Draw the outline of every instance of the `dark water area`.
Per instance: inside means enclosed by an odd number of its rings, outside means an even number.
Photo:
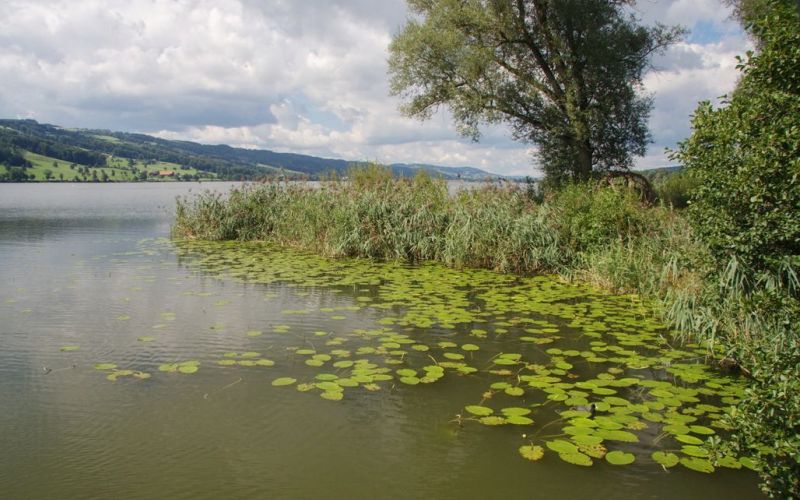
[[[741,392],[741,382],[710,371],[702,363],[702,346],[668,349],[664,330],[633,297],[614,297],[545,277],[520,279],[487,271],[456,271],[433,265],[412,266],[356,260],[333,261],[256,244],[175,243],[168,240],[175,198],[207,189],[227,190],[232,184],[212,183],[117,184],[0,184],[0,450],[0,499],[394,498],[758,498],[757,477],[734,457],[711,473],[696,472],[708,461],[691,444],[727,430],[719,417]],[[636,459],[630,465],[612,465],[603,453],[620,450]],[[684,461],[665,468],[651,458],[658,450]],[[541,447],[544,456],[535,462],[522,457],[520,447]],[[596,416],[568,413],[573,406],[597,403]],[[600,450],[587,467],[570,463]]]

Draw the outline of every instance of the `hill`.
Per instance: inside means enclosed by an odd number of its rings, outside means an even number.
[[[273,176],[292,178],[320,179],[334,172],[338,175],[345,175],[348,168],[364,161],[349,161],[265,150],[237,148],[226,145],[208,145],[185,141],[167,140],[143,134],[87,129],[68,129],[31,120],[0,120],[0,180],[132,181],[139,180],[194,180],[199,179],[250,180]],[[423,164],[392,164],[394,174],[407,176],[423,170],[451,179],[478,180],[501,177],[472,167],[454,168]]]

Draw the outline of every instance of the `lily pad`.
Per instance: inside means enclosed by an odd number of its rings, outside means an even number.
[[[591,458],[587,455],[579,452],[573,453],[559,453],[559,457],[564,461],[571,464],[575,465],[584,466],[592,466],[593,462]]]
[[[466,411],[474,415],[479,416],[486,416],[490,415],[495,411],[490,408],[478,405],[470,405],[465,407]]]
[[[554,440],[546,442],[546,446],[553,451],[561,454],[578,453],[578,447],[570,442],[562,440]]]
[[[530,414],[531,410],[527,408],[517,407],[509,407],[501,409],[502,413],[507,416],[524,416]]]
[[[294,378],[288,377],[281,377],[272,381],[271,385],[276,386],[285,386],[294,384],[294,383],[298,381]]]
[[[702,445],[703,441],[700,439],[690,435],[679,435],[674,438],[683,443],[693,445]]]
[[[532,461],[537,461],[541,459],[544,454],[544,450],[541,446],[529,445],[522,445],[518,450],[521,456],[526,459]]]
[[[655,451],[651,456],[653,460],[663,466],[668,468],[673,467],[679,463],[679,457],[673,453],[661,451]]]
[[[632,463],[635,461],[635,457],[633,454],[624,452],[619,450],[608,452],[605,456],[606,461],[613,465],[627,465]]]
[[[711,473],[715,471],[715,468],[709,460],[703,458],[693,457],[686,457],[680,459],[680,463],[685,467],[691,470],[703,473]]]
[[[503,425],[507,423],[507,421],[505,418],[498,416],[486,416],[479,419],[479,420],[483,425],[492,426]]]

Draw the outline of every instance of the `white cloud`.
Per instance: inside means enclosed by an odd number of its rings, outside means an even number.
[[[374,159],[387,162],[422,162],[457,166],[470,165],[505,174],[532,174],[530,146],[513,142],[503,128],[489,127],[478,144],[458,137],[446,111],[423,124],[400,116],[396,99],[389,97],[386,73],[387,45],[408,16],[403,0],[309,0],[302,2],[287,0],[4,0],[0,5],[0,117],[31,117],[60,125],[149,132],[168,137],[352,159]],[[646,88],[657,95],[651,122],[655,143],[639,166],[668,164],[661,151],[689,133],[688,119],[698,100],[713,98],[732,89],[736,76],[734,55],[746,49],[746,41],[717,0],[640,1],[637,11],[646,22],[682,23],[713,39],[713,43],[694,36],[654,62],[661,71],[647,77]]]

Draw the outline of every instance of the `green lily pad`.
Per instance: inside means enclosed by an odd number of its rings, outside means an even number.
[[[478,405],[470,405],[465,407],[466,411],[474,415],[479,416],[486,416],[490,415],[495,411],[490,408]]]
[[[272,381],[271,385],[276,386],[285,386],[294,384],[294,383],[298,381],[294,378],[288,377],[281,377]]]
[[[709,460],[703,458],[693,457],[685,457],[680,459],[680,463],[685,467],[691,470],[703,473],[711,473],[715,471],[715,468]]]
[[[524,395],[525,391],[523,388],[519,387],[512,387],[505,389],[505,391],[504,392],[510,396],[514,396],[516,397]]]
[[[651,456],[653,460],[663,466],[668,468],[673,467],[679,463],[679,457],[673,453],[660,451],[655,451]]]
[[[605,456],[606,461],[613,465],[627,465],[632,463],[635,461],[635,457],[633,454],[624,452],[619,450],[608,452]]]
[[[683,443],[693,445],[702,445],[703,441],[700,439],[690,435],[676,435],[675,439]]]
[[[530,414],[531,410],[527,408],[517,407],[509,407],[501,409],[502,413],[507,416],[524,416]]]
[[[142,336],[137,338],[137,340],[140,342],[147,343],[155,341],[156,338],[152,336]]]
[[[564,461],[571,464],[575,465],[584,466],[592,466],[593,462],[591,458],[587,455],[580,452],[573,453],[559,453],[559,457]]]
[[[325,392],[342,392],[343,388],[334,382],[326,381],[322,382],[316,383],[316,387]]]
[[[607,453],[607,449],[603,445],[598,443],[599,444],[581,444],[579,447],[579,451],[583,453],[592,458],[602,459]]]
[[[184,374],[191,374],[196,373],[199,369],[197,365],[191,364],[189,365],[182,365],[178,367],[178,371]]]
[[[117,365],[113,363],[99,363],[94,366],[95,369],[100,370],[112,370],[117,368]]]
[[[553,451],[561,454],[564,453],[568,454],[571,453],[578,453],[578,447],[570,442],[562,440],[554,440],[546,442],[546,446]]]
[[[596,434],[606,440],[613,441],[618,441],[622,442],[635,443],[639,441],[638,437],[634,434],[627,431],[617,430],[599,429]]]
[[[64,346],[60,348],[61,353],[62,352],[71,352],[79,350],[79,346]]]
[[[529,445],[522,445],[518,450],[521,456],[526,459],[532,461],[537,461],[541,459],[544,454],[544,450],[541,446]]]
[[[335,401],[339,401],[339,400],[343,399],[343,392],[341,391],[325,391],[319,394],[324,399]]]
[[[479,420],[483,425],[492,426],[503,425],[507,423],[506,419],[502,417],[498,416],[486,416],[479,419]]]
[[[704,458],[708,457],[710,454],[709,450],[700,446],[688,445],[684,445],[686,446],[682,446],[681,451],[685,454],[693,457]]]
[[[532,425],[534,422],[534,420],[528,417],[519,415],[513,415],[506,418],[506,419],[509,424],[518,425]]]
[[[576,435],[572,435],[571,440],[575,443],[579,445],[595,445],[600,444],[604,441],[601,437],[588,434],[580,434]]]

